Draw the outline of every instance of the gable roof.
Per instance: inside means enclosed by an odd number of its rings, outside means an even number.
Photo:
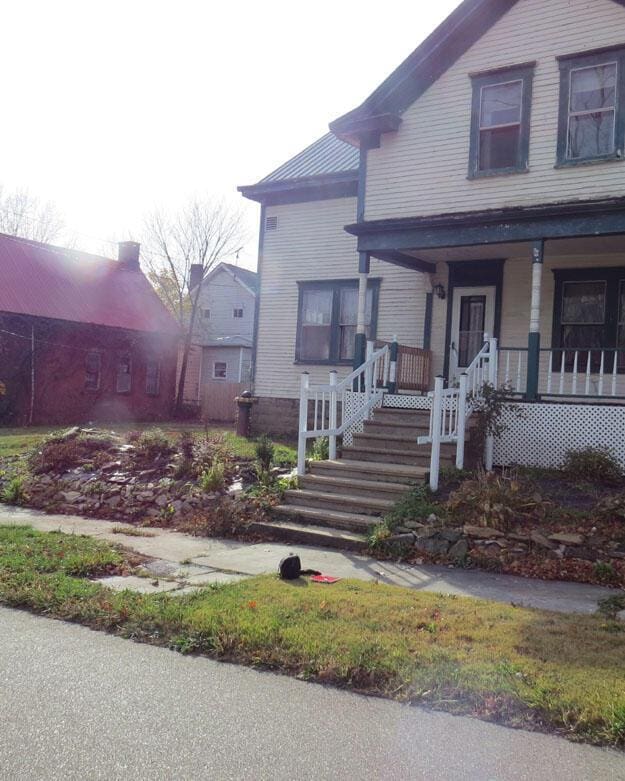
[[[234,279],[240,283],[256,296],[259,286],[258,274],[256,272],[227,263],[223,262],[221,265],[232,275]]]
[[[133,270],[118,261],[85,253],[6,235],[0,233],[0,312],[91,324],[144,332],[178,333],[179,327],[141,271]]]
[[[401,121],[401,114],[516,4],[517,0],[464,0],[371,94],[361,105],[330,123],[330,130],[341,138],[357,143],[360,139],[375,138],[381,133],[397,129]],[[625,0],[612,0],[624,7]]]
[[[251,294],[256,296],[259,288],[259,284],[258,273],[226,262],[220,262],[216,267],[212,269],[202,282],[202,286],[206,285],[218,274],[223,271],[227,273]]]
[[[242,186],[237,189],[246,197],[263,201],[266,196],[282,192],[292,193],[303,190],[314,190],[333,185],[356,185],[359,165],[359,149],[352,144],[345,142],[331,133],[327,133],[254,185]]]

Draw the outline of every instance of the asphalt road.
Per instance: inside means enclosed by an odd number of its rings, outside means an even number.
[[[532,781],[625,780],[625,754],[576,745],[554,737],[506,729],[467,718],[460,718],[352,694],[271,674],[179,654],[90,631],[85,628],[0,608],[0,778],[4,781],[122,779],[158,781],[162,779],[264,779],[298,781],[326,779],[425,779],[431,781],[528,779]]]

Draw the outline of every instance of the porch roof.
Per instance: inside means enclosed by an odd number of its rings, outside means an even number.
[[[576,248],[581,238],[611,237],[625,234],[625,198],[613,198],[604,200],[571,202],[422,217],[366,221],[346,226],[347,231],[358,237],[358,250],[379,258],[420,271],[431,272],[436,258],[436,250],[456,250],[460,248],[473,248],[473,258],[504,257],[510,253],[500,254],[504,245],[528,243],[545,239],[575,239]]]

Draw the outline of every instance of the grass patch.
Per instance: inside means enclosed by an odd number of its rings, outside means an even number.
[[[436,595],[394,587],[347,581],[326,588],[303,581],[288,583],[268,575],[179,597],[115,592],[83,579],[120,562],[122,554],[111,546],[87,538],[34,531],[24,527],[0,527],[0,602],[179,650],[264,667],[365,692],[526,727],[557,730],[570,737],[608,745],[625,746],[625,634],[604,616],[568,616],[471,599]]]

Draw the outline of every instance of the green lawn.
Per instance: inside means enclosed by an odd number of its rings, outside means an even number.
[[[208,588],[196,594],[181,596],[116,593],[83,578],[121,561],[122,555],[108,544],[76,536],[37,532],[26,527],[0,528],[0,602],[186,652],[200,653],[216,658],[272,668],[282,672],[366,692],[520,726],[556,730],[572,738],[616,746],[625,746],[625,633],[622,626],[601,616],[568,616],[471,599],[422,593],[409,589],[347,581],[325,587],[302,580],[290,584],[268,575],[229,585]]]
[[[191,431],[198,437],[204,436],[206,430],[212,435],[223,434],[229,447],[235,457],[254,457],[254,440],[249,440],[238,436],[229,428],[217,426],[205,426],[195,423],[167,422],[156,424],[119,423],[97,424],[98,428],[112,430],[118,433],[124,433],[135,430],[162,429],[168,436],[177,436],[183,431]],[[41,439],[53,432],[65,430],[70,426],[61,427],[0,428],[0,458],[22,453],[36,446]],[[275,461],[282,463],[296,463],[296,448],[289,443],[275,442]]]

